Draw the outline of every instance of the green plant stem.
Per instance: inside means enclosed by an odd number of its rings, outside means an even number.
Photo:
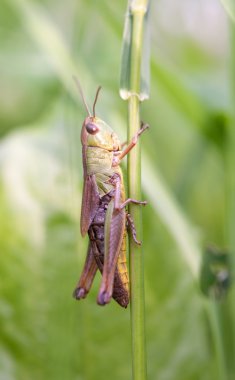
[[[209,318],[210,326],[213,338],[215,350],[215,354],[217,367],[218,371],[217,372],[217,379],[220,380],[226,380],[228,379],[227,375],[227,371],[224,346],[222,334],[223,334],[222,328],[220,320],[220,314],[219,305],[217,300],[205,300],[205,309],[207,310],[207,314]]]
[[[132,354],[133,380],[142,380],[146,379],[146,356],[145,333],[144,287],[144,277],[143,250],[130,239],[129,251],[130,255],[131,303],[131,319],[132,341]],[[136,134],[140,127],[140,104],[138,95],[140,91],[141,61],[143,33],[144,8],[146,5],[146,1],[134,1],[132,9],[133,20],[132,29],[131,54],[130,71],[130,96],[128,106],[128,136],[129,140]],[[129,197],[137,200],[141,199],[141,167],[140,146],[139,141],[137,145],[130,153],[128,157],[128,185]],[[134,220],[138,238],[141,239],[142,233],[141,206],[131,205],[129,210]]]
[[[232,264],[235,264],[235,236],[234,232],[235,220],[235,45],[234,47],[235,39],[235,24],[231,23],[230,31],[231,37],[230,35],[231,40],[230,44],[231,48],[230,76],[231,92],[231,120],[229,125],[228,138],[228,153],[227,157],[228,171],[228,180],[227,184],[228,190],[228,202],[227,206],[228,222],[228,235],[232,250],[234,259]]]
[[[226,170],[227,184],[226,182],[227,188],[226,197],[227,203],[226,207],[227,221],[227,238],[230,251],[231,249],[232,279],[233,279],[232,288],[229,294],[229,307],[231,314],[230,321],[234,322],[235,318],[235,305],[234,301],[235,293],[235,285],[234,281],[235,271],[235,235],[234,231],[235,227],[235,45],[235,24],[231,22],[230,25],[230,75],[231,97],[231,104],[230,108],[231,114],[231,119],[229,125],[228,131],[227,146],[227,165]],[[230,333],[230,338],[229,351],[232,352],[231,358],[234,358],[235,352],[235,328],[234,323],[230,323],[229,329]],[[232,366],[231,371],[234,375],[235,371],[235,364],[234,360],[231,360],[231,364]]]
[[[130,259],[131,309],[132,346],[133,380],[141,380],[146,378],[146,364],[145,341],[145,321],[144,298],[144,276],[143,251],[131,238],[129,244]],[[141,199],[140,172],[140,150],[139,144],[130,156],[128,161],[129,197],[136,199]],[[134,220],[137,233],[137,237],[141,240],[142,231],[141,210],[139,205],[131,205],[129,210]],[[129,125],[135,125],[134,122],[139,126],[139,110],[138,99],[135,98],[129,101]]]

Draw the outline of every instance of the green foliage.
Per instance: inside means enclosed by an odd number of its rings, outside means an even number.
[[[215,247],[208,247],[205,252],[202,261],[201,274],[200,283],[202,292],[213,299],[219,300],[226,296],[230,286],[231,282],[231,270],[230,272],[231,265],[231,261],[230,254],[219,250]]]
[[[98,84],[102,84],[103,92],[97,106],[97,113],[112,126],[125,142],[126,108],[118,95],[122,33],[126,1],[110,2],[106,0],[52,1],[3,0],[1,4],[0,27],[1,50],[0,55],[1,75],[0,100],[0,206],[1,210],[0,247],[0,380],[49,379],[73,380],[84,379],[131,379],[131,352],[129,311],[121,309],[113,302],[103,309],[95,305],[100,276],[96,279],[93,289],[85,301],[75,302],[71,295],[79,276],[86,252],[86,243],[79,235],[79,216],[82,187],[80,128],[85,114],[72,78],[74,74],[78,76],[90,105]],[[232,379],[234,371],[234,338],[232,334],[234,286],[220,304],[215,306],[200,293],[198,281],[201,247],[210,242],[234,252],[229,243],[234,241],[234,208],[229,207],[234,197],[233,184],[234,132],[228,78],[228,57],[225,14],[218,3],[205,2],[214,8],[212,14],[196,2],[170,1],[152,2],[150,19],[152,40],[151,81],[151,98],[142,107],[142,119],[150,124],[151,128],[143,138],[143,189],[149,204],[143,211],[145,272],[148,379],[189,380]],[[230,158],[229,181],[225,174],[228,152]],[[228,239],[226,224],[231,232]],[[205,28],[201,28],[203,16]]]
[[[235,21],[235,4],[234,0],[221,0],[222,3],[225,9],[233,21],[234,23]]]

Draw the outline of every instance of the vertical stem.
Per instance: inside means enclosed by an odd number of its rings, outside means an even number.
[[[227,227],[228,243],[231,251],[232,259],[232,277],[234,280],[235,270],[235,235],[234,231],[235,227],[235,44],[235,24],[231,22],[230,25],[230,73],[231,95],[231,105],[230,109],[231,113],[231,120],[229,124],[227,140],[227,168],[226,172],[227,178],[227,191],[226,195],[227,201],[226,209],[227,219]],[[230,320],[233,321],[235,320],[235,305],[234,301],[235,291],[235,285],[233,280],[233,285],[229,295],[229,307],[231,314]],[[235,327],[233,323],[230,323],[231,345],[229,348],[230,352],[232,352],[232,356],[234,359],[235,351]],[[232,361],[232,371],[234,374],[235,368],[235,364],[233,359]]]
[[[130,239],[130,244],[129,248],[130,254],[131,302],[131,319],[132,341],[132,358],[133,380],[146,380],[146,358],[145,335],[145,322],[144,299],[144,278],[143,255],[142,249],[134,243],[133,239]],[[146,5],[147,1],[133,1],[131,10],[133,18],[132,31],[131,51],[130,74],[130,94],[128,112],[128,139],[130,140],[140,127],[140,104],[138,95],[140,91],[141,61],[143,33],[143,23]],[[130,153],[128,159],[128,182],[129,198],[141,199],[141,171],[140,142]],[[141,206],[131,205],[129,210],[134,219],[137,232],[138,239],[141,239],[142,231],[141,210]]]
[[[220,318],[220,311],[218,303],[218,301],[214,299],[205,302],[205,308],[206,308],[210,323],[211,330],[213,338],[214,343],[216,360],[217,368],[217,379],[220,380],[226,380],[228,379],[226,363],[225,356],[224,346],[222,334],[223,333]]]
[[[235,253],[235,236],[234,232],[235,222],[235,45],[234,47],[235,39],[235,26],[232,22],[230,25],[230,53],[231,57],[230,64],[230,73],[231,95],[231,108],[230,106],[231,114],[231,120],[229,126],[228,134],[228,138],[227,165],[228,165],[227,170],[228,177],[227,186],[227,191],[228,199],[227,206],[228,228],[228,238],[231,245],[231,249],[234,255]],[[234,258],[233,262],[234,264],[235,260]]]

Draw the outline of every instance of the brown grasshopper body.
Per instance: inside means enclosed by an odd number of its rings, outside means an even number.
[[[98,304],[103,305],[109,303],[112,297],[123,307],[127,307],[129,300],[129,282],[126,261],[126,226],[127,220],[131,229],[133,237],[137,244],[140,244],[136,239],[134,225],[129,215],[126,214],[125,207],[130,202],[138,204],[146,204],[146,202],[142,202],[131,199],[125,199],[125,195],[122,172],[119,164],[121,160],[133,147],[136,143],[139,135],[148,127],[144,125],[130,143],[122,152],[121,144],[117,136],[109,126],[102,120],[95,116],[95,105],[99,90],[98,88],[93,108],[93,116],[86,107],[89,115],[85,120],[82,127],[81,135],[84,177],[83,198],[82,203],[80,228],[82,236],[88,233],[89,239],[89,244],[86,261],[79,281],[74,292],[74,297],[77,299],[85,298],[90,289],[97,270],[98,268],[102,274],[102,280],[97,300]]]
[[[104,245],[105,237],[105,231],[104,231],[106,212],[108,206],[112,199],[112,195],[108,194],[101,198],[97,212],[89,228],[88,232],[90,243],[90,247],[96,263],[101,273],[103,272],[104,260],[104,253],[105,249]],[[126,259],[126,229],[124,229],[122,240],[114,275],[114,279],[113,292],[112,296],[121,306],[126,307],[129,302],[129,282]]]

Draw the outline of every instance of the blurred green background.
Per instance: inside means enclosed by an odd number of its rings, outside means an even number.
[[[99,273],[87,301],[75,302],[71,295],[81,271],[86,252],[87,240],[80,237],[79,227],[82,181],[80,131],[85,112],[72,78],[75,73],[81,82],[88,101],[92,103],[97,86],[101,84],[103,88],[97,107],[98,115],[110,124],[124,141],[128,105],[118,97],[122,38],[126,1],[111,2],[107,0],[45,0],[39,1],[1,0],[0,25],[0,140],[0,380],[55,380],[131,379],[131,351],[129,310],[122,310],[114,301],[104,309],[95,305],[100,279]],[[143,212],[145,271],[147,354],[149,379],[171,380],[226,379],[218,371],[224,364],[218,363],[224,355],[232,378],[231,329],[233,322],[230,312],[231,297],[220,303],[215,314],[212,305],[200,292],[197,280],[200,256],[204,246],[211,243],[228,248],[226,180],[227,134],[231,111],[230,82],[230,50],[229,23],[222,5],[217,0],[152,0],[151,15],[151,98],[142,104],[142,119],[150,124],[151,128],[142,138],[143,154],[143,198],[150,202]],[[223,337],[216,338],[215,330]],[[215,328],[219,319],[220,328]]]

